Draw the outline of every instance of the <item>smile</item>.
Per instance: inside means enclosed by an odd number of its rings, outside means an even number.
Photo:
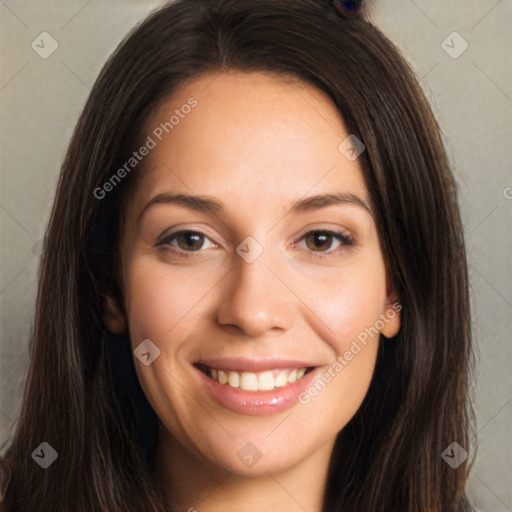
[[[246,391],[270,391],[276,388],[281,388],[294,383],[300,380],[313,369],[313,367],[295,368],[285,368],[254,372],[245,371],[241,372],[233,370],[224,370],[210,367],[203,364],[197,364],[196,367],[209,377],[220,384],[226,385],[233,388],[237,388]]]

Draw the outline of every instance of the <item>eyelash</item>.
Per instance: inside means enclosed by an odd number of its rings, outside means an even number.
[[[190,257],[197,253],[202,252],[201,250],[191,251],[178,250],[170,245],[169,242],[173,240],[180,235],[187,234],[196,234],[208,239],[210,238],[201,232],[190,230],[183,230],[171,234],[166,237],[156,245],[165,247],[180,257]],[[354,241],[350,236],[340,232],[329,230],[311,230],[303,235],[292,244],[294,248],[296,243],[314,234],[322,234],[330,236],[337,240],[341,243],[340,247],[349,246],[354,246]],[[323,258],[335,255],[339,252],[339,248],[336,250],[328,252],[308,251],[315,257]]]

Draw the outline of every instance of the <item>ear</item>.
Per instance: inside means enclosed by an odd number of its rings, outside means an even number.
[[[396,336],[400,330],[401,320],[400,311],[401,313],[402,306],[399,302],[398,297],[393,288],[388,287],[388,292],[383,312],[381,317],[384,324],[384,326],[381,330],[381,334],[388,338],[392,338]]]
[[[112,294],[108,294],[104,299],[103,310],[103,319],[108,330],[114,334],[126,334],[126,326],[127,324],[124,312],[118,300]]]

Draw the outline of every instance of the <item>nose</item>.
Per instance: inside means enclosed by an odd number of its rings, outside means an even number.
[[[240,257],[236,257],[234,267],[226,278],[226,284],[217,312],[217,321],[219,325],[230,326],[251,337],[259,337],[272,332],[284,331],[290,328],[294,319],[294,295],[287,286],[286,279],[279,272],[268,266],[263,255],[250,264]]]

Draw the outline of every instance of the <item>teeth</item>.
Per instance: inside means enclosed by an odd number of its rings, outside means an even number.
[[[275,384],[275,380],[272,371],[266,371],[258,374],[257,383],[257,389],[262,390],[270,390],[274,389]],[[257,374],[252,374],[255,375]]]
[[[215,378],[212,374],[212,379],[213,377],[216,381],[217,379],[219,383],[223,384],[227,384],[228,382],[228,378],[227,374],[223,371],[222,370],[218,370],[218,378]]]
[[[256,374],[247,372],[245,372],[241,374],[240,381],[240,388],[244,390],[253,391],[258,390],[258,380]]]
[[[208,368],[207,373],[212,379],[222,384],[226,384],[232,387],[242,389],[248,391],[267,391],[286,386],[287,384],[291,384],[301,379],[306,374],[307,368],[296,369],[270,370],[256,373],[252,372],[242,372],[241,374],[235,371],[225,371],[212,368]]]
[[[276,387],[281,387],[285,386],[288,382],[288,380],[286,372],[280,372],[277,376],[276,378],[275,376],[274,385]]]
[[[236,372],[230,371],[229,374],[228,378],[228,382],[231,387],[238,388],[240,384],[240,377],[238,373]]]

